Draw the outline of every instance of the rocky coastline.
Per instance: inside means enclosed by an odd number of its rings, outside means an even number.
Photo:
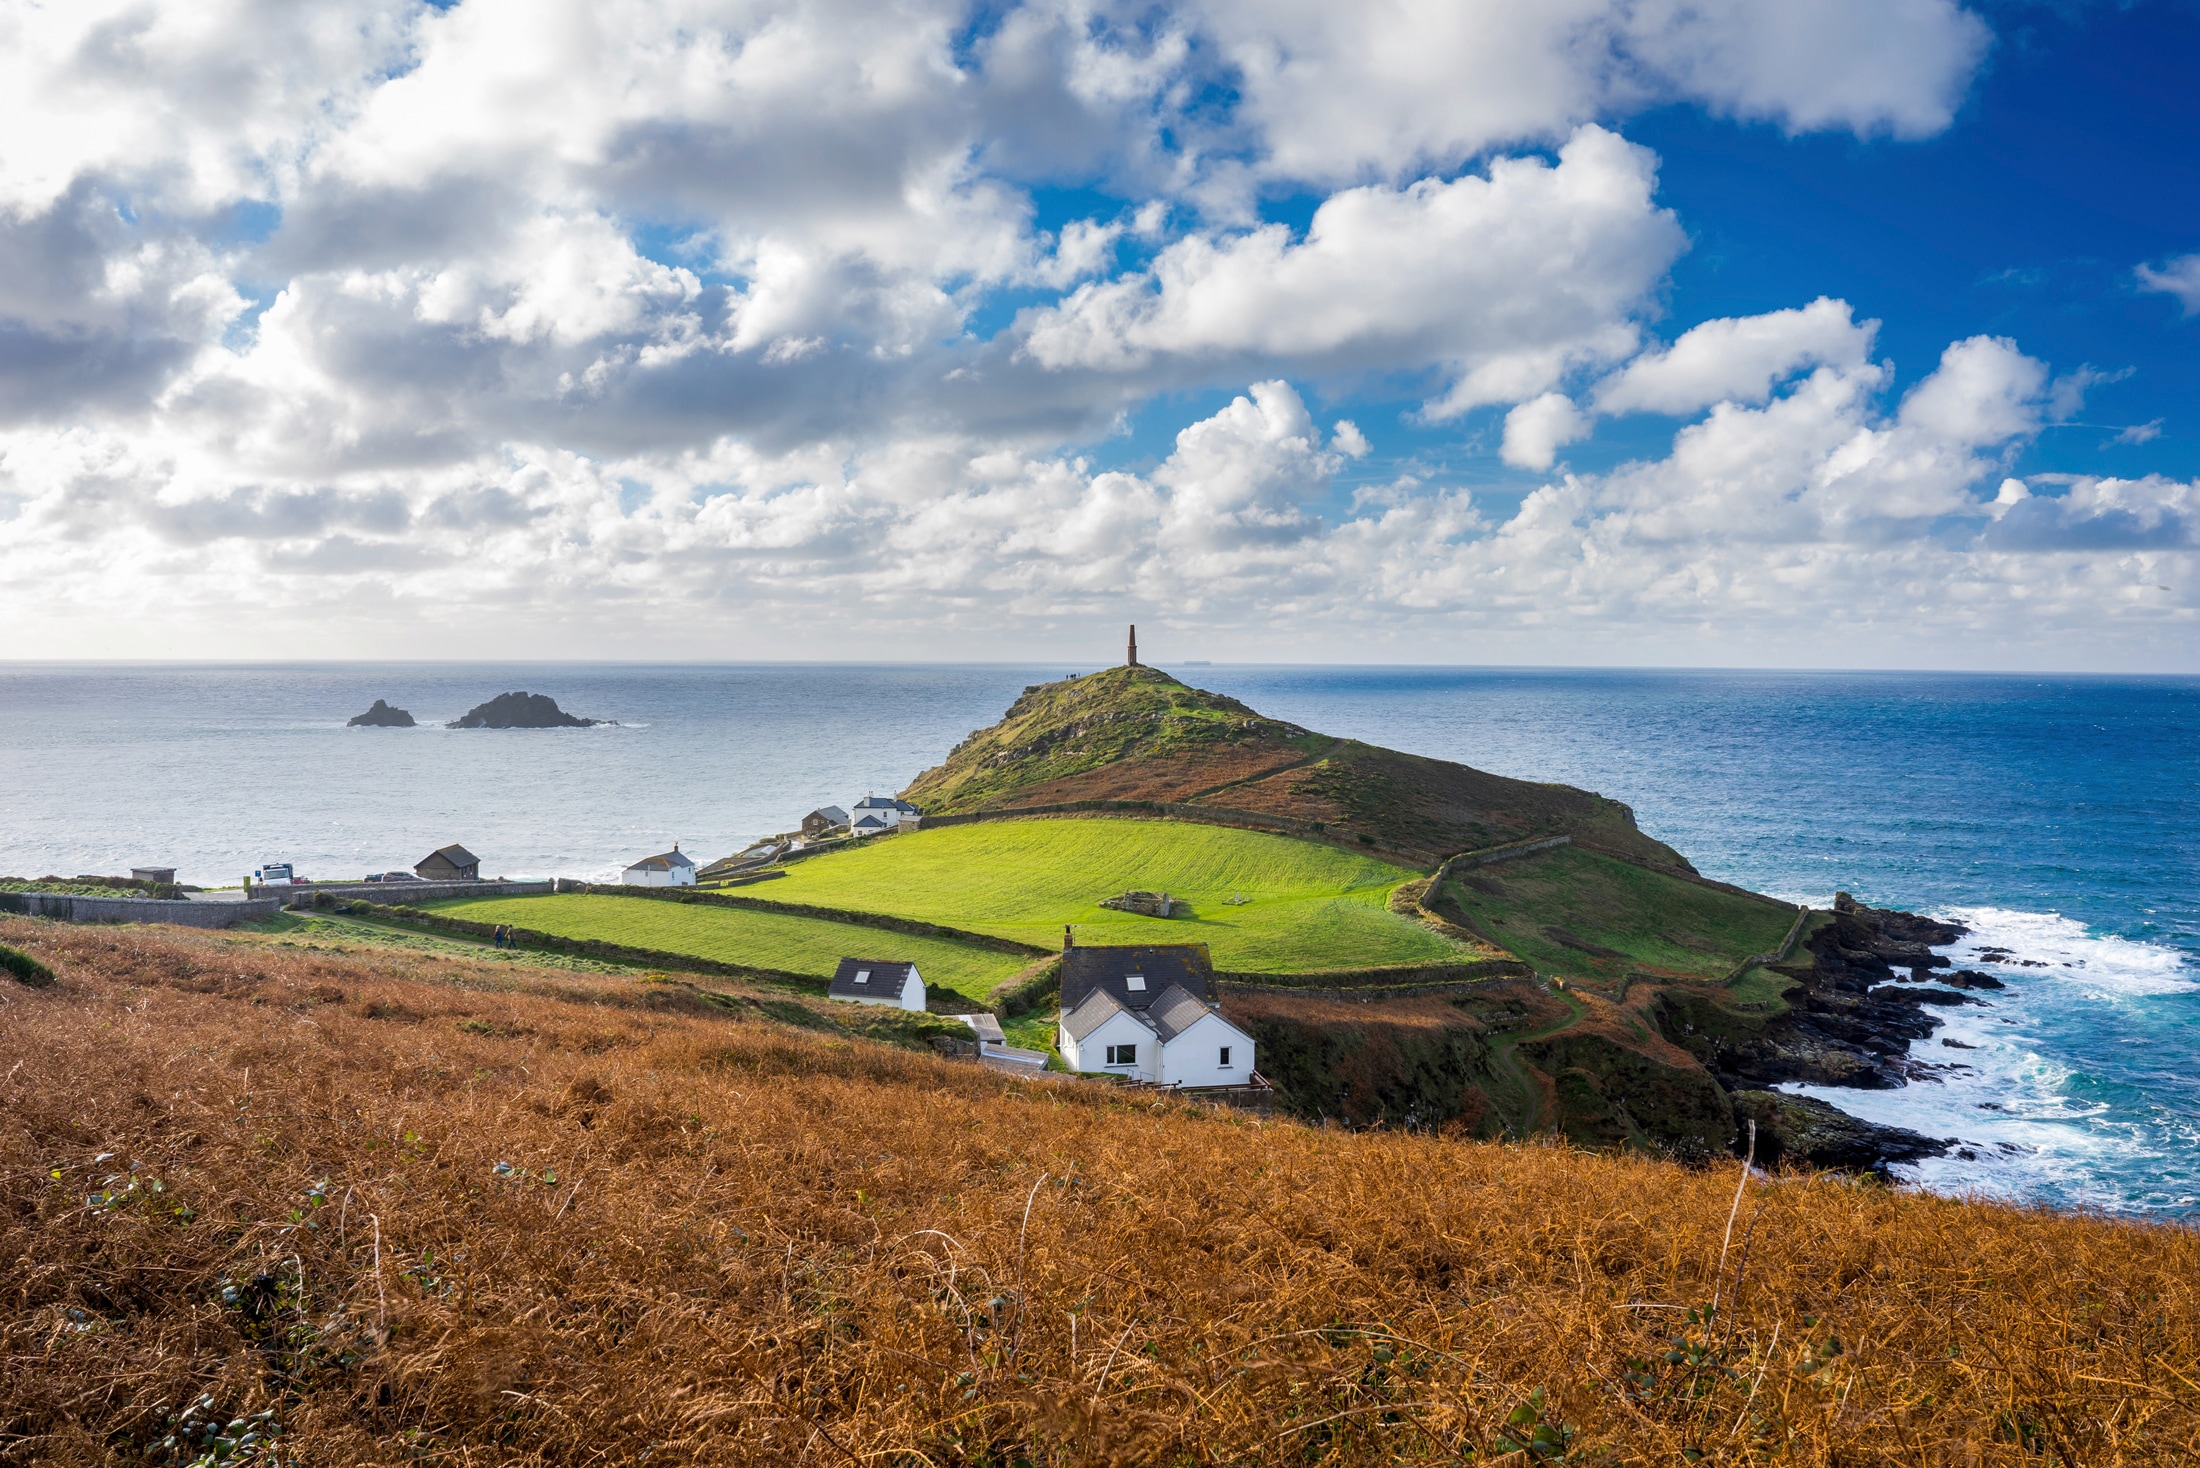
[[[1989,1003],[1979,994],[2004,988],[2002,981],[1978,970],[1959,970],[1934,948],[1953,944],[1970,930],[1960,924],[1859,903],[1847,893],[1838,893],[1831,920],[1812,932],[1801,960],[1771,970],[1796,982],[1784,993],[1787,1009],[1759,1029],[1707,1033],[1699,1012],[1669,1013],[1668,1024],[1734,1097],[1737,1119],[1756,1121],[1760,1162],[1787,1157],[1804,1164],[1884,1173],[1889,1166],[1960,1151],[1961,1141],[1865,1121],[1817,1099],[1775,1091],[1783,1082],[1874,1091],[1941,1082],[1962,1061],[1932,1062],[1912,1055],[1913,1042],[1928,1039],[1944,1024],[1939,1009]]]
[[[615,722],[575,716],[562,710],[550,696],[521,691],[501,694],[474,708],[446,726],[455,729],[523,729],[582,728]]]

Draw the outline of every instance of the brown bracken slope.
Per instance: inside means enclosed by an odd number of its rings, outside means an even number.
[[[1154,801],[1249,812],[1304,822],[1347,838],[1363,835],[1431,863],[1456,852],[1563,833],[1641,864],[1677,871],[1693,871],[1678,853],[1638,831],[1628,806],[1570,786],[1520,780],[1311,731],[1263,716],[1236,700],[1195,688],[1150,667],[1118,667],[1090,675],[1027,688],[999,723],[973,733],[901,794],[928,813],[948,814],[1102,801]]]
[[[640,1007],[661,986],[137,928],[76,928],[14,919],[0,933],[58,973],[55,988],[0,990],[0,1464],[956,1465],[1285,1464],[1969,1465],[2192,1463],[2200,1441],[2200,1234],[1791,1176],[1753,1180],[1636,1157],[1282,1124],[1078,1082],[1029,1082],[881,1044],[803,1033],[746,1006],[734,1014]]]

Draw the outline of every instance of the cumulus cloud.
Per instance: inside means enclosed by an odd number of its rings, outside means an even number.
[[[1433,410],[1438,416],[1535,395],[1575,363],[1611,361],[1636,345],[1634,314],[1683,246],[1679,225],[1654,203],[1655,163],[1650,153],[1601,128],[1587,126],[1572,136],[1553,166],[1535,158],[1500,159],[1482,176],[1345,190],[1322,203],[1301,240],[1280,225],[1170,244],[1143,272],[1081,287],[1059,305],[1028,313],[1023,323],[1022,351],[1048,369],[1143,370],[1156,365],[1284,361],[1304,371],[1443,365],[1454,379]]]
[[[2135,275],[2141,289],[2168,294],[2177,299],[2186,317],[2200,314],[2200,252],[2170,259],[2159,270],[2143,263],[2136,268]]]
[[[1610,413],[1645,411],[1679,416],[1693,414],[1721,401],[1763,402],[1775,386],[1806,366],[1828,366],[1852,371],[1868,360],[1877,322],[1856,323],[1849,304],[1822,297],[1808,305],[1744,318],[1720,318],[1692,327],[1668,348],[1646,352],[1598,385],[1594,399],[1599,411]]]
[[[87,0],[0,16],[0,618],[57,653],[192,653],[237,621],[312,629],[314,651],[679,653],[997,650],[1003,630],[1152,608],[1274,655],[1397,643],[1408,657],[1447,656],[1429,630],[1475,630],[1475,647],[1547,657],[1573,636],[1674,638],[1732,620],[1836,638],[1869,621],[1855,588],[1927,588],[1900,626],[2187,628],[2194,584],[2191,485],[2039,476],[2008,496],[2010,455],[2088,386],[1991,337],[1959,343],[1906,395],[1845,302],[1703,323],[1645,351],[1684,231],[1658,200],[1656,159],[1615,131],[1632,110],[1676,101],[1792,129],[1917,136],[1947,125],[1986,46],[1982,23],[1952,1],[1384,0],[1357,10],[1303,0],[970,4],[949,0],[479,0],[444,9],[399,0]],[[1504,494],[1381,453],[1401,396],[1421,427],[1503,409],[1502,462],[1541,475],[1606,415],[1659,412],[1683,420],[1665,454]],[[1114,467],[1083,456],[1126,416],[1218,387],[1232,396],[1184,420],[1160,457]],[[1303,231],[1261,221],[1264,199],[1318,199]],[[2175,294],[2179,260],[2137,278]]]

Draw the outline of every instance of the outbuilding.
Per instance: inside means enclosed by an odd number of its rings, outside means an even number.
[[[1113,1075],[1157,1085],[1201,1089],[1254,1085],[1255,1047],[1252,1037],[1223,1017],[1206,944],[1102,946],[1077,946],[1065,937],[1057,1047],[1070,1070]]]
[[[850,820],[848,813],[837,806],[830,805],[812,811],[801,820],[801,830],[805,838],[815,839],[834,829],[847,826]]]
[[[925,986],[915,963],[843,957],[829,988],[829,998],[836,1000],[895,1007],[912,1012],[923,1012],[926,1006]]]
[[[479,860],[462,846],[454,843],[433,852],[415,866],[414,871],[422,879],[428,881],[479,881]]]
[[[624,885],[649,886],[670,886],[695,885],[697,878],[697,866],[680,851],[677,841],[671,851],[642,859],[624,869],[621,880]]]

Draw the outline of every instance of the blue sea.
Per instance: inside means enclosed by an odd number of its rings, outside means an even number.
[[[1588,786],[1633,805],[1641,825],[1716,877],[1796,900],[1829,903],[1832,893],[1959,918],[1974,930],[1952,955],[2008,981],[1989,1007],[1956,1009],[1918,1057],[1962,1068],[1894,1092],[1820,1091],[1853,1113],[1964,1141],[1972,1153],[1907,1170],[1919,1186],[2186,1220],[2200,1209],[2200,679],[1859,673],[1178,666],[1177,675],[1302,725],[1512,775]],[[673,843],[706,860],[793,825],[810,808],[898,790],[971,729],[993,721],[1025,685],[1090,669],[1078,666],[433,664],[212,665],[0,664],[0,873],[37,877],[173,864],[185,881],[225,886],[269,860],[324,878],[408,866],[446,842],[465,843],[492,874],[605,876]],[[618,721],[582,731],[452,731],[441,724],[509,689],[552,694],[569,712]],[[345,727],[378,696],[413,712],[423,727],[396,731]],[[2018,960],[1997,966],[1978,957],[1994,946]]]

